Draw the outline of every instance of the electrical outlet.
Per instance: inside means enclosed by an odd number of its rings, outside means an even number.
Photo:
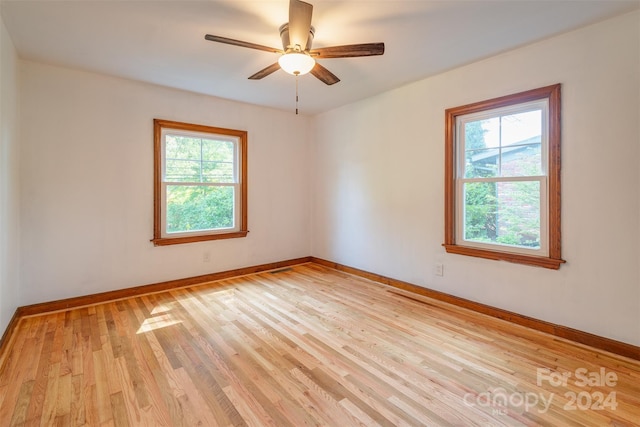
[[[434,274],[437,276],[443,276],[444,274],[444,267],[442,263],[437,263],[439,264],[435,264],[434,269]]]
[[[202,258],[203,262],[207,263],[211,261],[211,255],[209,251],[205,251],[203,254]]]

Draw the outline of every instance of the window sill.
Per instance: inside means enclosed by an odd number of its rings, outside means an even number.
[[[178,244],[191,243],[205,241],[238,238],[246,237],[248,233],[248,230],[236,232],[204,235],[182,237],[168,238],[156,238],[151,240],[155,246],[164,246]]]
[[[504,252],[480,249],[456,245],[443,244],[447,253],[457,254],[478,257],[488,259],[505,261],[557,270],[561,264],[566,263],[565,260],[546,257],[542,257]]]

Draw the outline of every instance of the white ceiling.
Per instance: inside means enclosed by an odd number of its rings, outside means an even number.
[[[277,54],[205,41],[203,36],[208,33],[281,48],[278,27],[288,20],[288,0],[241,1],[231,0],[187,1],[76,0],[66,1],[1,0],[0,13],[21,58],[87,70],[290,111],[295,108],[295,78],[281,70],[259,81],[247,80],[249,75],[277,61]],[[319,61],[342,81],[329,87],[309,75],[299,77],[300,109],[303,114],[315,114],[544,38],[639,8],[640,0],[412,0],[378,0],[344,1],[310,0],[314,4],[313,23],[316,30],[313,47],[383,41],[387,48],[383,56],[361,58],[325,59]]]

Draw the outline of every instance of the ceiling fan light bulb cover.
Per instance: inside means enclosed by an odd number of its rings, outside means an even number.
[[[302,53],[288,53],[281,56],[278,60],[280,67],[286,72],[293,75],[303,75],[308,73],[312,70],[315,65],[315,60],[310,56],[306,54]]]

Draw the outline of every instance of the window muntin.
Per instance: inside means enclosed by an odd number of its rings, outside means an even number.
[[[155,131],[155,205],[154,244],[161,245],[246,236],[246,132],[156,119],[154,123]]]
[[[560,255],[560,84],[450,109],[446,111],[445,180],[445,244],[447,252],[493,259],[499,259],[556,269],[564,262]]]

